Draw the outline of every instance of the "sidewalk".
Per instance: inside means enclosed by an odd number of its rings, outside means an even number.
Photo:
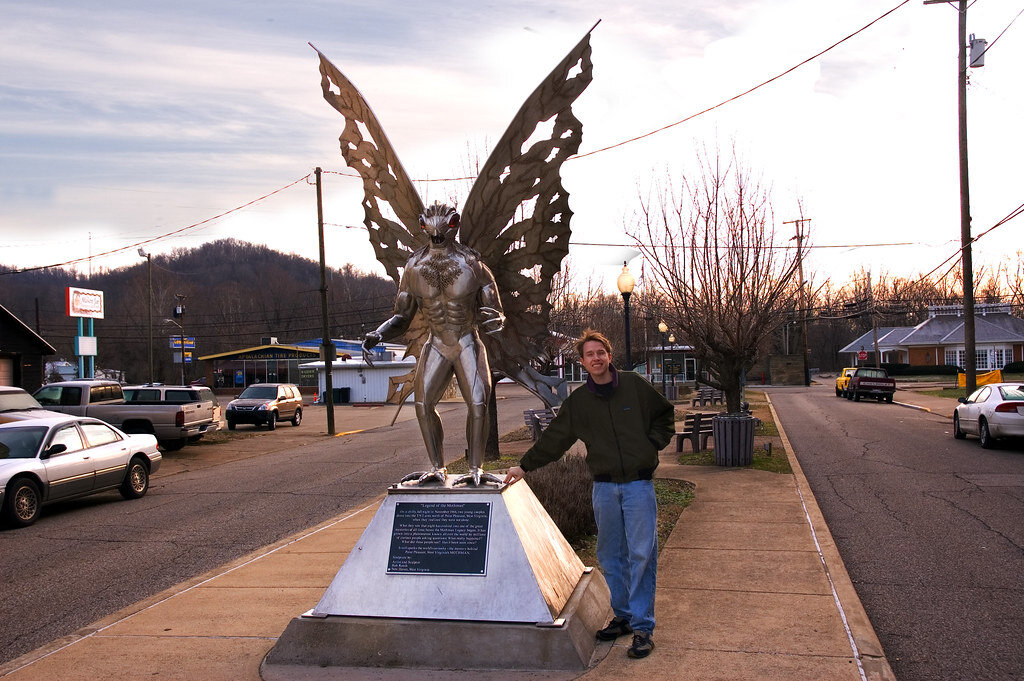
[[[589,680],[631,678],[753,680],[894,679],[891,671],[781,427],[780,432],[795,473],[793,477],[753,470],[677,465],[674,454],[665,452],[658,475],[689,480],[696,485],[696,501],[684,512],[661,553],[657,597],[656,650],[647,660],[630,660],[625,655],[628,637],[602,647],[605,658],[582,677]],[[376,510],[377,503],[346,514],[125,609],[86,628],[0,667],[4,681],[127,679],[151,678],[214,681],[258,681],[260,663],[291,619],[315,605]],[[417,673],[419,678],[491,678],[490,673]],[[300,678],[330,679],[332,670],[312,668]],[[392,678],[394,674],[370,672],[364,678]]]

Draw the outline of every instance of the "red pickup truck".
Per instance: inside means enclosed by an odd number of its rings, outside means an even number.
[[[863,397],[872,397],[892,404],[896,387],[896,381],[889,377],[885,369],[869,367],[858,368],[851,377],[845,392],[847,398],[858,402]]]

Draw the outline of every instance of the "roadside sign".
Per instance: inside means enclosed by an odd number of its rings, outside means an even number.
[[[180,336],[169,336],[169,345],[170,349],[181,349],[182,339]],[[185,349],[194,349],[196,346],[196,337],[185,336],[184,339]]]
[[[858,360],[862,361],[867,359],[868,358],[868,354],[866,351],[862,350],[858,352],[857,356]]]

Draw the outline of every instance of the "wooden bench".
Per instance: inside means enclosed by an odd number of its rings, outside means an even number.
[[[699,388],[696,393],[691,402],[691,406],[702,406],[718,404],[724,404],[724,395],[722,391],[711,388]]]
[[[684,451],[684,441],[690,441],[693,452],[701,451],[707,448],[707,439],[712,436],[712,418],[716,413],[695,412],[686,414],[684,418],[684,429],[675,433],[676,439],[676,453]]]
[[[543,431],[555,417],[555,410],[549,408],[544,409],[528,409],[523,411],[525,425],[529,428],[533,441],[537,441]]]

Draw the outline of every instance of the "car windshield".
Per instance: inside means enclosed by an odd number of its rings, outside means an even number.
[[[275,399],[277,396],[277,388],[274,386],[250,386],[243,391],[240,395],[240,399]]]
[[[26,459],[35,457],[41,443],[47,432],[47,428],[38,426],[23,426],[19,427],[11,427],[0,429],[0,459]]]
[[[859,376],[863,377],[874,378],[887,378],[887,375],[884,370],[878,369],[861,369],[859,372]]]
[[[1003,400],[1017,400],[1024,401],[1024,386],[1001,386],[999,389]]]
[[[0,412],[16,411],[34,409],[40,409],[41,406],[37,400],[27,393],[15,392],[6,393],[0,394]]]

